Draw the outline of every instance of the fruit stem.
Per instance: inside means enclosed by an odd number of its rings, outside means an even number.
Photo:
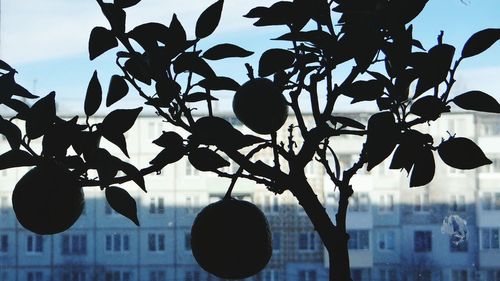
[[[247,70],[247,76],[248,76],[250,80],[254,80],[255,79],[254,74],[253,68],[252,67],[249,63],[245,63],[245,66]]]
[[[244,169],[243,166],[240,166],[237,171],[233,176],[229,187],[225,195],[224,194],[223,200],[227,200],[231,199],[231,194],[237,180],[242,174]],[[271,145],[267,142],[262,144],[261,144],[250,151],[245,157],[246,160],[248,160],[259,151]]]
[[[271,138],[273,147],[273,152],[275,169],[278,170],[280,169],[279,154],[278,155],[277,144],[277,134],[276,132],[272,132],[271,134]]]

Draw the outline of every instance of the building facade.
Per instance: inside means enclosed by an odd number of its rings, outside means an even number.
[[[466,113],[446,114],[430,126],[423,124],[420,129],[434,136],[435,144],[449,135],[465,136],[475,140],[492,161],[493,165],[470,171],[455,170],[443,165],[436,154],[436,173],[433,181],[426,187],[410,188],[406,172],[389,170],[390,158],[369,172],[364,169],[354,177],[352,182],[355,193],[351,200],[348,216],[349,243],[353,280],[391,281],[401,280],[412,281],[500,281],[500,118],[493,115]],[[214,174],[196,171],[185,158],[164,168],[161,173],[146,176],[147,194],[132,182],[121,185],[136,199],[140,228],[112,210],[106,202],[102,191],[94,186],[84,188],[86,204],[84,213],[71,229],[63,233],[50,236],[36,236],[18,225],[11,207],[10,195],[17,181],[29,169],[21,168],[0,171],[0,281],[95,281],[184,281],[219,280],[203,271],[192,257],[189,240],[191,224],[201,208],[221,198],[229,185],[229,180],[218,177]],[[245,180],[239,180],[232,195],[256,203],[268,217],[273,235],[273,255],[266,269],[248,280],[277,281],[291,280],[306,281],[327,280],[327,257],[318,235],[314,231],[306,215],[289,192],[275,196],[264,187]],[[164,131],[173,129],[153,116],[139,118],[134,126],[126,135],[130,160],[136,167],[146,167],[161,149],[151,143]],[[337,194],[319,162],[312,162],[306,168],[306,173],[319,198],[334,218]],[[341,166],[347,166],[357,159],[363,140],[359,137],[348,136],[336,139],[334,145]],[[467,222],[467,238],[458,243],[441,230],[444,218],[454,214]],[[102,144],[114,155],[122,159],[127,159],[119,149],[103,140]],[[269,164],[272,160],[272,153],[261,153],[254,157]],[[350,117],[365,123],[369,114],[352,113]],[[286,124],[278,133],[279,138],[286,139],[288,134]],[[0,144],[2,153],[10,148],[4,138]],[[232,162],[226,171],[235,172],[238,167]],[[241,128],[235,117],[227,117],[232,124]],[[312,123],[308,115],[306,123]]]

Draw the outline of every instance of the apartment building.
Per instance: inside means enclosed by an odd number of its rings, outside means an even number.
[[[443,165],[436,154],[436,174],[432,183],[425,187],[409,188],[406,172],[388,170],[389,160],[367,173],[365,169],[353,178],[354,195],[349,208],[348,227],[351,237],[349,243],[353,279],[357,281],[366,280],[394,281],[398,280],[417,281],[500,281],[500,146],[500,118],[493,115],[468,113],[447,114],[430,126],[425,124],[420,127],[435,137],[436,142],[450,134],[474,139],[494,163],[490,166],[471,171],[459,171]],[[27,231],[18,224],[11,208],[10,194],[17,181],[28,169],[23,168],[0,171],[0,281],[57,281],[176,281],[220,280],[200,269],[191,254],[189,239],[191,225],[199,209],[224,195],[230,182],[213,174],[194,170],[185,157],[176,163],[165,167],[161,173],[146,176],[147,193],[142,192],[133,182],[121,185],[136,199],[141,226],[137,227],[127,219],[113,211],[105,201],[103,192],[97,187],[85,187],[86,206],[84,214],[70,230],[60,234],[49,236],[38,236]],[[264,187],[245,180],[239,180],[232,195],[256,203],[267,215],[273,234],[273,255],[267,268],[249,280],[276,281],[292,280],[305,281],[327,280],[327,256],[306,215],[289,192],[276,196]],[[131,163],[143,168],[161,150],[150,142],[157,138],[163,130],[173,129],[153,116],[142,116],[126,135]],[[308,178],[319,197],[333,218],[336,208],[337,193],[318,162],[314,162],[305,168]],[[335,146],[341,165],[348,165],[356,160],[363,140],[359,137],[350,136],[337,139]],[[459,244],[441,231],[444,217],[456,214],[467,222],[467,239]],[[366,123],[369,113],[350,113],[352,118]],[[103,141],[112,154],[125,159],[119,149]],[[270,163],[273,159],[271,153],[260,153],[258,159]],[[286,124],[278,133],[279,138],[286,139],[288,134]],[[227,116],[228,120],[240,129],[242,127],[233,116]],[[4,138],[0,144],[1,152],[9,148]],[[227,171],[236,171],[237,166],[232,162]],[[311,125],[312,119],[308,115],[305,122]]]

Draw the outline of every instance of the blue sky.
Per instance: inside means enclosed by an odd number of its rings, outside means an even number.
[[[42,96],[55,89],[60,109],[66,111],[77,112],[82,110],[84,96],[88,81],[93,71],[97,69],[104,89],[107,89],[109,78],[115,71],[113,52],[89,62],[87,51],[88,36],[92,28],[97,25],[108,26],[95,1],[87,0],[68,1],[64,0],[39,1],[35,0],[2,0],[2,7],[0,57],[18,70],[17,80],[26,87]],[[475,32],[488,27],[500,28],[500,0],[470,0],[464,4],[459,0],[430,0],[422,14],[414,20],[414,37],[421,40],[426,48],[432,48],[441,29],[445,31],[444,41],[457,46],[457,55],[468,37]],[[238,44],[257,53],[251,57],[244,59],[230,59],[225,63],[216,65],[216,70],[222,75],[230,76],[241,83],[245,81],[245,73],[244,62],[250,62],[256,66],[259,53],[268,48],[275,47],[287,47],[281,43],[268,40],[278,36],[285,29],[277,28],[256,28],[252,26],[253,21],[240,17],[252,8],[259,5],[268,6],[275,1],[251,0],[226,0],[221,24],[214,35],[201,44],[201,48],[224,42]],[[145,22],[155,21],[169,24],[172,13],[176,13],[188,32],[192,37],[197,16],[214,0],[143,0],[138,6],[128,9],[128,29]],[[459,81],[456,85],[457,92],[469,90],[481,90],[500,98],[500,42],[481,55],[465,60],[457,75]],[[142,101],[132,95],[126,100],[116,105],[119,107],[134,107]],[[219,97],[225,101],[220,104],[222,108],[228,107],[230,95],[222,92]],[[371,105],[361,104],[361,109]],[[197,5],[186,5],[189,1]]]

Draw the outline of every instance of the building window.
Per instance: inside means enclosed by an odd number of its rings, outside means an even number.
[[[432,251],[432,232],[430,231],[415,231],[414,234],[414,251],[417,252],[428,252]]]
[[[348,243],[348,248],[354,250],[364,250],[369,249],[369,231],[367,230],[352,230],[348,232],[350,237]]]
[[[274,251],[279,251],[281,248],[281,232],[274,232],[272,236],[272,247]]]
[[[3,196],[1,197],[0,198],[0,213],[3,214],[7,214],[9,209],[8,202],[8,198],[7,196]]]
[[[83,271],[66,271],[68,272],[63,272],[61,278],[62,281],[86,281],[86,273]]]
[[[500,193],[498,192],[484,192],[481,197],[481,205],[483,210],[488,210],[486,211],[495,210],[500,210]]]
[[[354,193],[349,199],[349,210],[355,212],[368,212],[369,210],[369,197],[368,193]]]
[[[481,230],[481,245],[482,249],[499,249],[499,229],[489,228],[485,228]]]
[[[467,252],[468,250],[468,242],[467,240],[457,241],[451,238],[450,239],[450,251],[453,252]]]
[[[488,270],[486,276],[486,281],[500,281],[500,270]]]
[[[0,270],[0,281],[10,281],[9,276],[7,271],[4,271]]]
[[[414,273],[414,279],[412,280],[419,281],[432,281],[432,275],[430,270],[425,270],[419,270]]]
[[[166,272],[162,270],[156,270],[154,271],[150,271],[149,277],[149,281],[166,281]]]
[[[378,233],[378,246],[379,250],[394,250],[395,248],[395,232],[393,231],[384,231],[386,232],[382,232]]]
[[[201,280],[200,276],[200,272],[195,270],[191,271],[186,271],[184,274],[184,281],[199,281]]]
[[[28,253],[42,253],[43,251],[43,236],[39,235],[27,235],[27,247],[26,249]]]
[[[26,280],[29,281],[43,281],[43,272],[39,271],[33,272],[34,271],[29,271],[28,273],[27,271],[27,276]]]
[[[263,208],[264,212],[269,214],[270,213],[278,213],[279,211],[279,199],[277,196],[271,195],[266,195],[265,197],[264,195]]]
[[[199,212],[200,208],[200,203],[199,196],[186,196],[186,213],[191,214],[195,214]]]
[[[363,270],[361,269],[353,269],[351,270],[352,280],[355,281],[363,281]]]
[[[426,192],[416,195],[415,196],[414,208],[414,212],[428,212],[430,211],[429,200],[429,196],[428,192]]]
[[[0,253],[7,253],[8,251],[8,235],[4,234],[3,234],[1,235],[0,236]]]
[[[184,235],[184,246],[186,247],[184,247],[186,251],[191,251],[191,236],[190,232],[185,232]]]
[[[462,212],[466,210],[465,196],[463,195],[451,195],[450,206],[450,211],[455,212]]]
[[[303,232],[299,233],[299,241],[298,246],[299,250],[315,250],[315,233],[313,232]]]
[[[398,281],[396,269],[380,269],[379,271],[380,281]]]
[[[263,281],[279,281],[279,272],[276,270],[270,269],[272,270],[264,270],[263,273]]]
[[[165,210],[164,202],[164,198],[162,197],[151,197],[150,200],[150,204],[149,213],[152,214],[164,214]]]
[[[315,270],[299,270],[298,274],[299,278],[298,280],[301,281],[316,281],[317,279],[317,274]]]
[[[107,271],[105,274],[105,281],[132,281],[132,273],[127,271],[122,272],[120,271]]]
[[[114,233],[116,234],[110,234],[106,235],[106,243],[105,248],[107,252],[124,252],[129,251],[130,246],[129,235],[125,234],[120,234]]]
[[[77,235],[73,235],[63,234],[61,240],[61,254],[64,255],[86,255],[87,251],[87,238],[85,234]]]
[[[451,281],[467,281],[468,279],[468,277],[467,270],[452,270],[451,275]]]
[[[391,194],[385,194],[380,196],[379,206],[378,210],[380,211],[378,212],[393,212],[394,210],[394,196]]]
[[[151,252],[161,252],[165,251],[165,235],[163,234],[150,233],[149,235],[148,233],[148,250]]]

